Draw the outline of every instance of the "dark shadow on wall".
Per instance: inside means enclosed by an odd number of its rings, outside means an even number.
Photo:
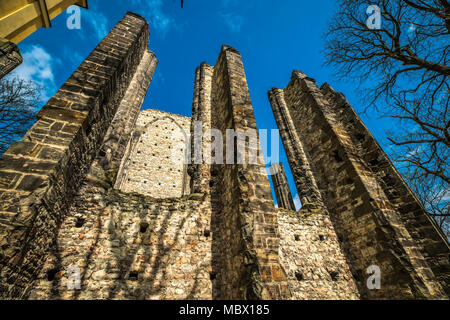
[[[148,299],[154,296],[158,296],[162,299],[169,298],[165,294],[165,289],[170,288],[174,273],[168,269],[175,263],[183,249],[179,243],[187,227],[186,223],[198,212],[194,209],[201,203],[196,203],[192,200],[194,210],[187,203],[183,212],[171,211],[170,207],[176,205],[181,199],[171,199],[155,200],[151,198],[135,194],[125,194],[112,189],[108,190],[100,201],[105,201],[102,209],[98,208],[98,201],[93,198],[99,193],[89,184],[82,189],[83,193],[90,192],[90,198],[79,198],[77,204],[71,208],[72,212],[84,213],[86,228],[80,228],[80,234],[86,233],[96,234],[82,255],[75,253],[70,259],[71,263],[83,265],[81,276],[81,290],[74,290],[69,298],[75,300],[85,298],[84,292],[90,288],[89,281],[105,280],[108,284],[108,289],[103,291],[90,290],[90,299]],[[54,253],[51,258],[52,267],[46,271],[47,281],[51,281],[51,288],[48,292],[50,299],[63,299],[63,294],[62,290],[67,290],[62,284],[62,279],[68,264],[67,255],[71,255],[75,244],[66,245],[64,235],[60,235],[61,244],[55,241]],[[187,299],[197,299],[201,294],[198,275],[208,267],[202,263],[189,273],[195,278],[183,295]],[[98,254],[101,250],[108,250],[112,253],[106,257],[108,261],[104,270],[105,275],[104,279],[92,279],[92,273],[99,270],[98,266],[107,261],[102,261]],[[129,223],[121,224],[128,217],[128,221],[133,220],[129,218],[138,215],[140,221],[136,224],[137,230]],[[113,247],[105,248],[103,244],[120,241]],[[109,278],[110,274],[117,273],[117,267],[120,271],[117,278]],[[114,220],[110,230],[108,225]],[[79,233],[70,236],[78,237]],[[64,259],[60,256],[64,251]],[[177,219],[175,227],[173,221]],[[144,276],[144,268],[147,272]],[[168,244],[167,239],[171,240]]]
[[[210,275],[210,278],[212,282],[212,299],[215,300],[224,299],[224,295],[222,291],[224,278],[222,280],[223,264],[223,241],[221,237],[222,233],[222,222],[223,206],[221,200],[221,195],[222,191],[221,182],[219,175],[219,170],[218,165],[213,165],[210,170],[211,172],[211,181],[210,185],[211,195],[211,226],[212,236],[211,251],[212,267]]]
[[[119,290],[123,290],[128,293],[127,297],[141,299],[154,295],[161,294],[162,289],[168,286],[167,268],[170,264],[169,258],[169,254],[174,248],[187,220],[192,215],[192,211],[185,217],[183,217],[177,226],[173,244],[168,246],[164,245],[164,239],[167,234],[161,230],[165,230],[169,227],[171,216],[171,212],[165,213],[162,223],[158,226],[158,215],[165,209],[160,204],[155,213],[157,214],[152,216],[147,205],[146,213],[140,215],[140,229],[143,223],[149,223],[147,230],[136,232],[133,242],[140,238],[140,244],[132,250],[127,250],[125,259],[118,255],[114,257],[119,264],[121,271],[120,278],[116,280],[115,284],[110,287],[108,299],[115,299]],[[154,256],[154,262],[150,264],[151,270],[150,276],[143,281],[138,279],[142,274],[141,270],[133,268],[133,262],[136,261],[138,253],[144,248],[143,255],[138,258],[148,262]],[[151,235],[159,226],[160,231],[157,236],[156,255],[151,252],[152,247],[144,244],[151,241]],[[137,281],[137,286],[131,286],[127,281]],[[161,280],[157,280],[157,275],[162,272]],[[145,218],[151,216],[152,221]],[[121,212],[122,215],[127,212]]]

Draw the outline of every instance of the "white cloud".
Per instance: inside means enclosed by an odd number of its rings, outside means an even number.
[[[300,195],[296,194],[293,200],[294,200],[295,209],[298,211],[298,209],[299,211],[301,207],[301,203],[299,197],[299,196]]]
[[[27,47],[21,52],[23,59],[23,63],[12,72],[9,76],[12,77],[17,77],[28,81],[32,81],[43,88],[42,97],[43,100],[48,100],[57,90],[54,80],[53,67],[58,60],[55,61],[45,49],[38,45]]]
[[[222,13],[221,16],[227,26],[230,30],[231,32],[235,32],[236,33],[240,32],[242,27],[244,23],[244,19],[242,16],[231,14],[233,13]]]
[[[222,4],[226,7],[238,4],[239,2],[239,0],[222,0]]]
[[[132,5],[139,8],[138,13],[142,12],[142,13],[147,19],[152,28],[156,30],[158,35],[164,38],[167,33],[173,25],[175,28],[175,21],[168,15],[163,12],[162,8],[163,4],[163,0],[131,0]],[[149,31],[152,32],[152,30]]]
[[[83,20],[82,21],[81,29],[83,29],[83,23],[85,22],[89,24],[95,31],[95,35],[98,41],[102,40],[107,34],[108,32],[108,20],[106,16],[92,8],[93,9],[87,10],[85,10],[81,13],[85,15]],[[79,32],[80,36],[84,39],[86,34],[85,32]]]
[[[450,189],[447,190],[443,192],[445,192],[445,193],[442,199],[442,201],[450,201]]]
[[[108,20],[107,19],[103,14],[93,12],[95,13],[92,13],[93,18],[91,22],[93,26],[93,27],[96,31],[97,38],[99,41],[101,40],[107,35],[108,31],[107,24]]]
[[[70,63],[76,66],[78,66],[82,63],[84,59],[78,51],[74,50],[74,48],[71,48],[67,46],[64,46],[63,51],[63,53],[64,57],[68,59]]]

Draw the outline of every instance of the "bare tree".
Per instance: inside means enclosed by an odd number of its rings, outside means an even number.
[[[325,51],[327,64],[335,68],[337,76],[355,79],[367,100],[365,111],[376,111],[383,116],[387,116],[396,120],[396,127],[386,133],[393,151],[390,155],[404,174],[410,185],[441,226],[448,225],[450,188],[449,151],[450,143],[448,107],[450,95],[449,85],[450,21],[450,5],[447,0],[385,0],[375,1],[370,4],[362,0],[337,0],[338,9],[330,24],[326,37],[326,46]]]
[[[449,217],[450,211],[450,194],[448,189],[445,185],[444,181],[436,179],[434,176],[430,175],[417,178],[414,176],[414,172],[406,171],[404,174],[410,182],[410,187],[416,194],[424,205],[433,215],[436,221],[449,239],[450,237],[450,221]]]
[[[27,131],[35,120],[35,116],[40,100],[40,89],[32,82],[17,78],[6,79],[5,77],[0,80],[0,155],[6,151],[11,143],[21,138]]]

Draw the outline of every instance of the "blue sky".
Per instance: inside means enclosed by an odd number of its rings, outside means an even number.
[[[19,76],[36,81],[45,87],[44,100],[52,96],[97,44],[128,10],[144,16],[150,24],[149,48],[157,55],[159,62],[143,108],[153,108],[190,117],[193,91],[194,71],[203,60],[214,66],[222,44],[228,44],[239,50],[242,55],[256,118],[259,129],[271,129],[276,127],[266,92],[273,87],[284,88],[289,80],[293,69],[299,69],[317,81],[318,85],[328,81],[337,91],[342,91],[357,111],[363,110],[360,94],[353,83],[333,77],[333,70],[324,66],[324,35],[327,24],[335,9],[334,0],[285,0],[281,1],[265,0],[184,0],[184,9],[180,9],[180,0],[89,0],[89,10],[81,9],[81,29],[69,30],[66,26],[68,15],[65,11],[52,21],[52,28],[39,30],[20,43],[19,46],[25,61],[14,73]],[[365,123],[379,141],[384,142],[384,131],[390,128],[390,122],[375,115],[361,115]],[[282,149],[279,158],[283,162],[294,196],[296,191],[285,155]]]

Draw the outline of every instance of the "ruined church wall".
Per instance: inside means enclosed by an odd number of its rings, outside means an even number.
[[[115,187],[124,192],[136,192],[156,198],[164,198],[179,197],[189,193],[189,180],[187,174],[187,148],[190,147],[189,142],[191,118],[151,109],[147,109],[140,112],[133,134],[133,139],[130,140],[130,150],[123,162],[123,173],[120,173]]]
[[[289,285],[292,293],[292,299],[299,300],[349,300],[360,299],[359,292],[341,248],[328,214],[321,209],[302,209],[298,212],[284,209],[278,209],[278,227],[280,234],[280,262],[286,271]]]
[[[170,299],[212,299],[211,260],[210,204],[197,194],[181,198],[156,200],[139,194],[127,194],[114,189],[88,183],[81,189],[69,211],[68,217],[61,227],[57,241],[38,278],[29,299]],[[79,268],[81,281],[79,290],[67,288],[67,282],[74,273],[66,273],[74,267]]]
[[[348,133],[336,117],[333,110],[313,80],[298,71],[294,71],[290,82],[284,91],[284,98],[303,144],[325,203],[359,288],[362,298],[440,298],[445,297],[441,286],[434,276],[421,253],[416,243],[410,236],[394,206],[390,203],[369,167],[358,157],[357,146],[353,144]],[[370,265],[377,265],[381,270],[383,284],[380,290],[369,290],[365,284],[366,270]]]
[[[401,186],[397,189],[390,184],[393,168],[383,168],[372,162],[374,154],[379,162],[382,155],[377,148],[366,154],[361,150],[375,147],[369,138],[359,144],[355,141],[362,129],[357,121],[355,128],[347,124],[350,113],[340,114],[341,99],[325,88],[319,91],[313,80],[296,70],[286,90],[274,89],[271,96],[275,114],[304,207],[298,212],[275,209],[260,146],[251,145],[247,148],[259,153],[259,164],[196,164],[189,167],[194,194],[191,189],[183,158],[188,138],[177,129],[194,130],[194,120],[202,120],[202,133],[211,128],[219,129],[225,138],[227,129],[246,131],[257,128],[241,55],[234,48],[223,46],[215,67],[203,63],[196,71],[192,119],[155,110],[139,112],[157,64],[156,56],[148,50],[148,25],[142,17],[128,13],[85,60],[41,111],[35,124],[21,141],[13,144],[0,161],[0,298],[59,299],[269,299],[446,298],[439,282],[448,280],[448,258],[437,234],[429,235],[430,229],[409,195],[397,196],[395,192],[404,192]],[[382,285],[380,290],[369,291],[366,285],[366,268],[374,264],[381,267]],[[68,288],[68,281],[80,276],[80,288]],[[209,140],[200,142],[208,153]]]
[[[38,119],[22,140],[13,144],[0,161],[0,241],[1,245],[0,260],[0,293],[1,297],[18,298],[26,297],[33,284],[33,280],[45,261],[48,251],[54,242],[60,224],[64,219],[70,203],[102,142],[103,138],[120,103],[148,46],[148,24],[140,16],[130,13],[125,16],[101,42],[41,110],[38,115]]]
[[[211,166],[212,185],[211,196],[213,215],[211,219],[214,226],[213,233],[213,267],[217,274],[215,285],[218,299],[290,299],[290,294],[285,273],[279,262],[279,238],[276,213],[261,151],[259,145],[249,145],[247,151],[253,149],[259,153],[258,164],[249,164],[247,159],[245,164],[215,164]],[[257,129],[241,56],[237,50],[224,45],[215,66],[211,82],[211,111],[212,127],[221,131],[224,138],[224,149],[225,151],[226,129],[240,130],[244,132]]]
[[[422,254],[438,280],[444,287],[446,294],[450,295],[450,249],[447,239],[435,222],[420,203],[370,132],[342,94],[334,91],[329,84],[325,83],[319,88],[328,101],[342,127],[347,131],[358,153],[358,157],[363,161],[374,175],[383,192],[398,212],[408,232],[418,245]]]

